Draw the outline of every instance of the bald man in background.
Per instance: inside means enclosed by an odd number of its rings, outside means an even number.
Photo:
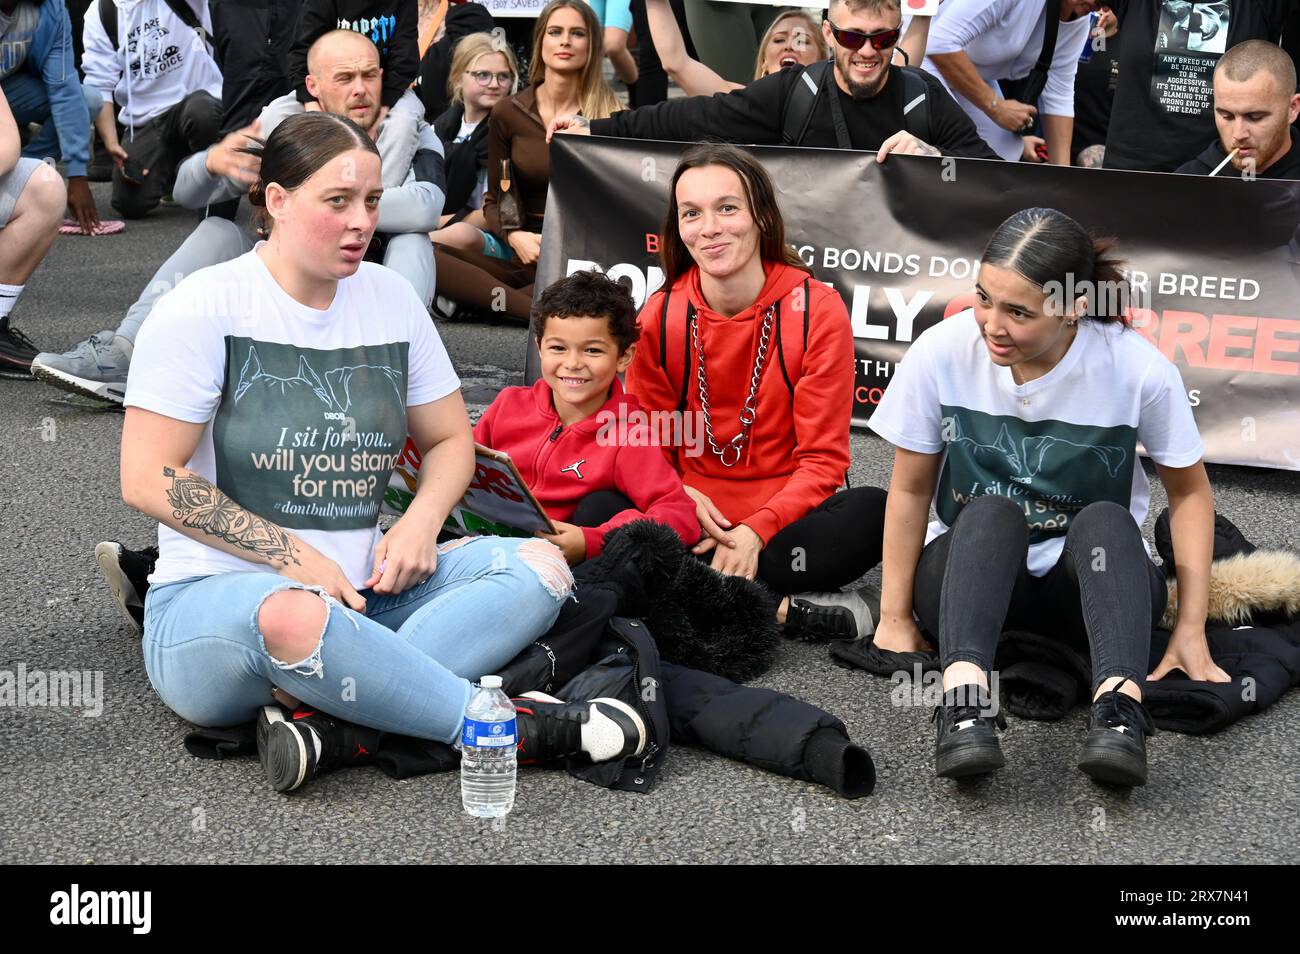
[[[1300,96],[1296,91],[1297,77],[1295,65],[1286,50],[1266,41],[1250,40],[1233,47],[1219,61],[1213,76],[1214,118],[1219,138],[1197,157],[1181,165],[1176,171],[1181,174],[1208,175],[1223,164],[1224,159],[1235,150],[1232,160],[1219,171],[1218,176],[1256,177],[1291,180],[1300,178],[1300,135],[1292,124],[1300,114]]]
[[[236,258],[252,249],[258,237],[227,219],[208,216],[158,270],[116,330],[102,330],[63,354],[41,353],[32,361],[32,374],[40,380],[67,391],[119,404],[123,401],[130,360],[136,335],[157,299],[192,271]],[[435,292],[435,264],[428,232],[437,228],[445,194],[442,144],[431,126],[421,121],[415,158],[397,178],[399,185],[385,187],[379,206],[379,221],[368,260],[378,260],[407,278],[427,308]],[[325,111],[351,120],[376,139],[383,124],[380,120],[382,73],[378,50],[366,36],[347,30],[335,30],[321,36],[308,51],[308,89]],[[251,137],[265,138],[286,117],[300,111],[292,91],[265,106],[256,123],[228,135],[212,146],[185,159],[177,171],[173,197],[187,208],[200,208],[239,197],[258,179],[260,160],[241,151]]]

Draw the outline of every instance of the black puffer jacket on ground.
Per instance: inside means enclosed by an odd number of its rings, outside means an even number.
[[[1300,684],[1300,557],[1290,552],[1257,550],[1226,517],[1217,514],[1206,638],[1213,659],[1232,679],[1225,684],[1189,680],[1179,670],[1143,686],[1144,702],[1158,728],[1190,734],[1210,734],[1272,705],[1288,690]],[[1055,720],[1088,701],[1092,682],[1090,661],[1061,641],[1036,633],[1008,631],[1002,634],[995,659],[1002,702],[1014,714],[1026,719]],[[1159,514],[1155,527],[1155,544],[1170,578],[1170,607],[1162,628],[1153,629],[1148,671],[1154,671],[1166,651],[1175,617],[1177,593],[1168,509]],[[840,664],[861,666],[865,655],[860,640],[831,649]],[[924,668],[937,669],[937,659]]]
[[[776,649],[771,597],[757,584],[718,575],[704,564],[688,558],[673,530],[648,521],[637,521],[620,528],[607,539],[599,565],[587,567],[553,627],[501,671],[504,690],[513,696],[536,688],[567,700],[612,696],[638,707],[650,730],[651,746],[647,752],[619,763],[569,764],[570,773],[594,784],[631,791],[649,791],[672,743],[694,745],[775,773],[825,786],[850,799],[872,792],[876,775],[869,752],[851,743],[844,723],[825,711],[781,692],[739,685],[726,677],[667,662],[670,647],[676,657],[713,660],[732,670],[759,673],[769,667]],[[456,768],[459,759],[453,748],[441,743],[388,735],[381,742],[374,762],[391,777],[403,778]],[[198,730],[185,737],[186,749],[198,757],[217,758],[256,753],[252,725],[229,730]],[[661,635],[650,622],[626,618],[637,609],[648,610],[664,627]],[[674,601],[685,593],[712,605],[680,605]]]

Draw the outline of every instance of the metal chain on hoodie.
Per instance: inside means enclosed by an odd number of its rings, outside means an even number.
[[[697,362],[697,376],[706,437],[711,449],[720,459],[724,466],[731,467],[740,461],[743,446],[756,419],[756,397],[768,350],[768,343],[777,305],[775,301],[767,310],[764,316],[749,391],[739,416],[742,430],[723,447],[719,447],[714,437],[711,420],[711,412],[704,360],[704,353],[699,332],[701,322],[697,319],[692,325],[692,333]],[[735,457],[728,461],[728,455],[733,452]]]

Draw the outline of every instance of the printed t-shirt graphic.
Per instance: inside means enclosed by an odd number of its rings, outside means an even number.
[[[254,513],[266,514],[287,529],[347,530],[368,528],[374,524],[393,465],[407,438],[405,402],[408,346],[404,341],[324,351],[227,335],[225,386],[212,427],[218,486]],[[367,402],[353,404],[352,391],[367,395]]]
[[[132,76],[141,78],[159,76],[182,67],[185,55],[180,44],[170,36],[170,30],[162,24],[160,18],[153,18],[129,29],[127,34],[126,45],[128,60],[127,70]]]
[[[1192,3],[1181,0],[1164,0],[1161,7],[1154,52],[1151,91],[1153,103],[1168,114],[1209,115],[1213,99],[1213,70],[1227,48],[1231,12],[1229,2]]]
[[[1009,498],[1024,511],[1032,544],[1065,533],[1074,514],[1093,501],[1111,501],[1129,508],[1137,434],[1132,426],[1097,427],[1050,420],[1028,422],[1012,416],[990,414],[961,407],[942,405],[943,419],[949,440],[935,499],[936,512],[945,525],[952,526],[964,505],[977,497],[993,494]]]
[[[1107,501],[1126,507],[1139,527],[1147,515],[1150,499],[1148,479],[1135,457],[1138,443],[1156,463],[1178,469],[1198,462],[1204,452],[1179,372],[1147,339],[1121,325],[1082,321],[1065,355],[1048,373],[1018,384],[1009,367],[996,365],[990,358],[974,310],[966,310],[922,332],[896,368],[868,426],[896,446],[918,454],[943,454],[933,502],[935,518],[927,526],[926,543],[949,530],[966,504],[989,493],[1007,497],[1020,507],[1031,535],[1027,566],[1032,575],[1043,576],[1059,560],[1071,519],[1088,504]]]

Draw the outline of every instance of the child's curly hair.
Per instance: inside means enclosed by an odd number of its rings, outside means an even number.
[[[541,293],[531,311],[531,331],[539,345],[544,335],[547,320],[553,318],[584,317],[604,317],[608,319],[610,333],[622,354],[639,339],[635,306],[630,293],[623,284],[611,280],[597,270],[576,272],[551,284]]]

